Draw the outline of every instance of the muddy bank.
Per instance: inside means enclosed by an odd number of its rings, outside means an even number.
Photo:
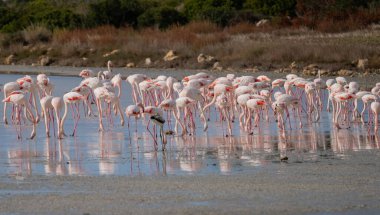
[[[132,68],[118,67],[113,69],[114,74],[120,73],[124,79],[129,75],[137,73],[143,73],[153,77],[160,75],[169,75],[174,77],[180,79],[187,75],[195,74],[199,72],[207,72],[216,76],[224,76],[227,74],[231,73],[242,76],[243,75],[252,75],[256,76],[261,75],[266,75],[273,79],[285,77],[288,72],[279,72],[279,70],[258,71],[258,70],[250,71],[252,70],[233,70],[229,71],[225,70],[221,71],[203,70],[179,69],[164,69],[142,68]],[[24,74],[34,75],[42,73],[55,76],[77,76],[82,69],[89,68],[96,72],[105,70],[108,68],[100,67],[74,67],[52,66],[36,66],[10,65],[0,65],[0,74],[15,74],[26,75]],[[365,75],[357,71],[354,75],[349,76],[345,76],[348,81],[356,81],[360,83],[365,84],[364,88],[369,87],[380,81],[380,73],[376,72],[369,73]],[[311,79],[315,78],[317,76],[305,75],[301,72],[296,72],[297,75]],[[323,75],[322,79],[334,78],[337,76],[335,75]]]
[[[380,200],[377,196],[380,192],[379,152],[376,151],[375,161],[369,159],[362,153],[355,154],[348,160],[341,160],[337,162],[333,160],[320,163],[279,163],[271,169],[263,168],[252,174],[248,174],[224,176],[217,175],[197,176],[145,176],[123,177],[57,177],[35,176],[24,178],[10,178],[2,175],[0,182],[0,202],[1,214],[148,214],[196,214],[200,213],[215,214],[311,214],[378,214],[380,210]]]

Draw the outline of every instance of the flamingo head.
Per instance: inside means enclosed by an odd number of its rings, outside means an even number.
[[[189,81],[189,77],[187,76],[183,78],[182,81],[184,82],[188,82]]]

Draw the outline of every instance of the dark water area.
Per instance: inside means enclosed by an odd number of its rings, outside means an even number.
[[[81,109],[82,116],[79,122],[77,136],[73,138],[69,136],[61,140],[53,136],[47,139],[43,122],[39,122],[36,139],[31,140],[27,139],[32,126],[23,126],[23,139],[17,140],[15,126],[0,123],[0,175],[20,176],[31,175],[88,175],[92,176],[103,175],[196,175],[219,174],[254,174],[263,170],[270,171],[274,167],[280,165],[302,165],[307,162],[316,165],[322,162],[327,162],[333,165],[342,161],[354,162],[362,156],[380,156],[379,147],[379,134],[375,135],[373,130],[368,130],[367,126],[354,122],[349,129],[338,130],[332,126],[330,113],[323,111],[319,123],[308,123],[305,115],[303,119],[304,127],[300,128],[296,123],[292,121],[292,129],[288,128],[285,133],[279,132],[272,116],[269,122],[261,121],[259,128],[254,128],[254,134],[250,135],[240,130],[238,121],[233,124],[233,137],[225,137],[226,125],[220,122],[215,108],[211,108],[212,112],[208,132],[203,132],[201,123],[197,121],[196,135],[180,137],[174,135],[168,136],[166,151],[155,150],[153,140],[146,128],[148,118],[137,121],[137,133],[135,129],[135,122],[131,119],[130,128],[120,126],[119,118],[114,116],[114,123],[105,123],[105,132],[98,132],[98,117],[84,117]],[[81,80],[79,77],[67,77],[51,76],[50,81],[55,84],[54,96],[61,96],[79,84]],[[123,90],[121,103],[123,112],[126,106],[133,103],[130,86],[123,82]],[[15,80],[23,75],[1,75],[0,84]],[[73,121],[70,113],[65,124],[65,129],[69,134],[73,128]],[[164,130],[174,130],[166,124]],[[3,110],[3,103],[0,103],[0,109]]]

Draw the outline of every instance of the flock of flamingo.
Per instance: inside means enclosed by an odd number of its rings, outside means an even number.
[[[99,132],[104,130],[103,119],[113,123],[112,115],[119,116],[122,127],[125,120],[124,113],[128,120],[128,129],[130,129],[130,117],[134,118],[137,125],[137,119],[149,117],[146,127],[152,136],[157,147],[157,134],[155,125],[152,133],[149,127],[151,121],[160,127],[160,135],[163,146],[166,142],[163,127],[165,123],[170,124],[174,117],[175,123],[174,129],[177,135],[194,135],[196,128],[196,122],[202,122],[204,131],[208,130],[208,122],[210,118],[210,108],[214,105],[219,114],[220,121],[227,124],[226,136],[232,136],[232,124],[238,120],[240,129],[249,134],[253,134],[254,129],[260,126],[260,121],[275,121],[279,130],[284,131],[293,127],[302,128],[305,123],[317,123],[320,119],[321,111],[325,110],[332,113],[332,123],[336,129],[348,129],[352,123],[362,123],[377,134],[379,128],[380,98],[380,81],[369,91],[361,91],[358,82],[347,82],[344,77],[337,77],[333,79],[324,80],[319,77],[315,79],[306,79],[290,73],[283,79],[276,79],[272,81],[269,77],[262,75],[255,77],[250,75],[237,77],[233,74],[216,78],[204,72],[186,76],[181,80],[161,75],[153,79],[144,74],[134,74],[126,77],[126,83],[131,85],[133,104],[127,106],[123,114],[119,99],[122,95],[122,78],[120,74],[114,75],[112,71],[112,61],[107,61],[108,70],[96,73],[88,69],[82,70],[79,75],[83,78],[79,85],[60,97],[53,96],[54,88],[47,75],[43,74],[37,75],[36,80],[27,75],[3,86],[4,99],[3,122],[8,125],[7,110],[7,103],[13,104],[11,118],[17,132],[17,137],[21,139],[21,129],[27,120],[31,122],[32,128],[30,139],[35,138],[37,125],[43,117],[46,130],[46,136],[50,137],[50,125],[57,126],[53,133],[59,138],[65,138],[64,124],[70,106],[74,123],[73,136],[75,136],[80,116],[80,105],[83,105],[84,117],[97,117],[99,121]],[[92,109],[96,103],[97,113]],[[37,104],[37,95],[40,99],[40,105]],[[64,107],[64,112],[62,117],[60,112]],[[359,102],[364,105],[361,111]],[[194,119],[200,116],[200,121]]]

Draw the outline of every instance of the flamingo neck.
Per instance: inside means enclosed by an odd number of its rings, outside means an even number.
[[[60,129],[62,129],[64,124],[65,118],[66,120],[68,110],[66,109],[68,109],[67,104],[67,102],[64,102],[64,106],[65,108],[64,113],[62,117],[60,125]]]

